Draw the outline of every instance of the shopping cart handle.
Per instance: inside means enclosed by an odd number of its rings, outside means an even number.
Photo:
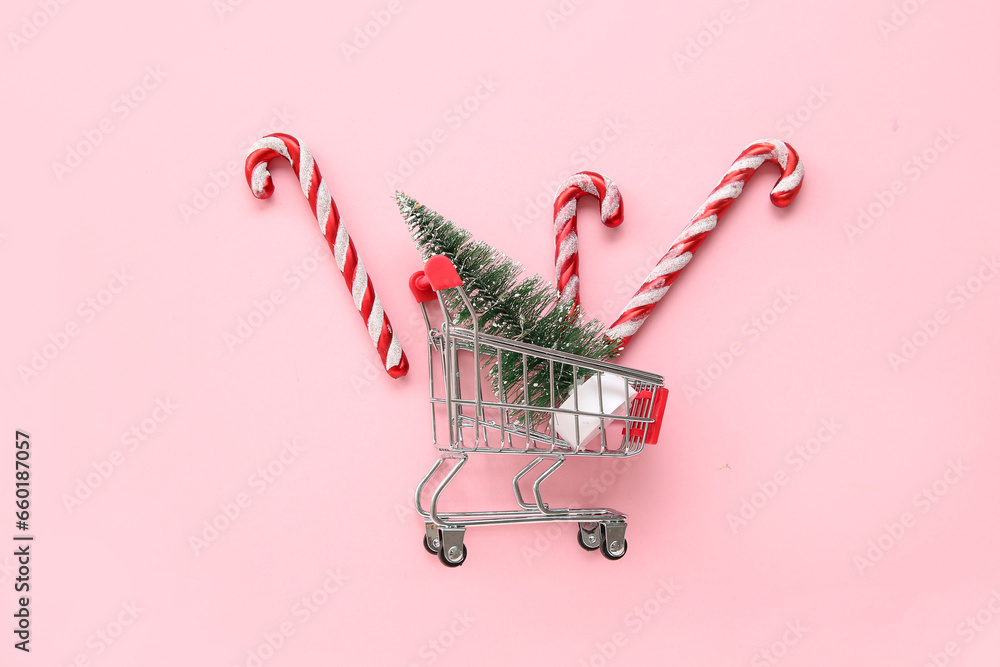
[[[645,444],[656,444],[662,424],[662,418],[669,390],[661,386],[655,393],[655,399],[652,392],[647,390],[638,392],[632,403],[630,413],[637,415],[647,415],[655,420],[651,423],[628,422],[623,431],[623,435],[627,433],[629,438],[641,438]],[[652,399],[652,405],[648,404]]]
[[[409,286],[414,297],[418,303],[423,303],[432,300],[436,298],[436,294],[431,287],[430,283],[426,276],[424,271],[417,271],[411,277],[409,281]]]
[[[424,273],[431,286],[434,291],[458,287],[464,284],[453,264],[445,255],[436,255],[427,260],[424,267]]]

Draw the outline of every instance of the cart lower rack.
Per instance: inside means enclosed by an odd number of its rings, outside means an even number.
[[[604,556],[615,561],[626,554],[627,515],[609,508],[552,508],[542,499],[541,484],[573,456],[627,457],[639,453],[645,444],[656,443],[667,393],[660,376],[491,335],[481,333],[472,303],[452,263],[443,256],[434,256],[410,279],[410,286],[421,307],[428,330],[428,359],[433,441],[441,454],[415,490],[415,507],[425,521],[424,547],[451,568],[466,561],[465,530],[470,526],[544,522],[578,522],[578,541],[585,550],[600,550]],[[486,511],[443,511],[439,506],[441,495],[466,463],[470,453],[527,455],[532,459],[513,477],[512,486],[518,509]],[[568,398],[556,405],[555,378],[570,380],[574,389]],[[426,304],[436,299],[442,308],[443,322],[439,328],[432,327]],[[541,384],[549,383],[548,402],[536,401],[528,388]],[[457,314],[463,306],[471,314],[471,327],[458,326]],[[523,492],[522,482],[530,485],[530,493]]]

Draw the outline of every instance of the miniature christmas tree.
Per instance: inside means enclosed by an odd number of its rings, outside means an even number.
[[[580,308],[574,309],[572,303],[558,303],[555,288],[537,275],[521,280],[522,266],[493,247],[473,239],[470,233],[402,193],[396,192],[397,203],[424,260],[436,254],[443,254],[452,261],[462,279],[476,313],[469,313],[456,295],[445,295],[448,305],[457,315],[458,323],[468,325],[477,314],[481,332],[593,359],[610,359],[618,354],[618,341],[607,338],[602,324],[595,319],[586,321]],[[526,390],[529,405],[543,406],[558,405],[574,387],[572,368],[561,364],[555,365],[551,384],[548,361],[528,356],[528,388],[523,387],[524,372],[521,354],[505,353],[502,361],[504,386],[517,388],[513,397],[508,389],[506,400],[520,403]],[[498,368],[494,365],[488,371],[495,390],[499,392]],[[580,371],[576,381],[581,382],[587,376]],[[516,420],[523,421],[524,415],[517,415]],[[535,413],[541,420],[544,413]]]

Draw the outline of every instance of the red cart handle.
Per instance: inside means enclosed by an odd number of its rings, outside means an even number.
[[[429,282],[424,271],[417,271],[411,277],[409,281],[409,286],[414,297],[418,303],[423,303],[435,299],[436,295]]]
[[[434,291],[458,287],[464,284],[453,264],[445,255],[436,255],[427,260],[424,267],[424,272],[431,287]]]
[[[657,443],[668,393],[667,388],[658,388],[654,400],[652,391],[647,390],[639,391],[633,400],[629,413],[633,415],[644,415],[649,409],[650,415],[654,420],[652,423],[628,422],[623,430],[623,435],[627,430],[629,439],[643,437],[644,444],[653,444]],[[648,404],[652,399],[651,411]]]
[[[426,262],[423,270],[415,272],[410,278],[409,285],[415,299],[420,303],[434,299],[437,291],[462,286],[463,282],[453,264],[445,255],[435,255]]]

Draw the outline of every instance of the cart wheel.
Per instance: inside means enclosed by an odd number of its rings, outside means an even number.
[[[627,541],[623,538],[621,542],[620,551],[618,551],[618,547],[613,548],[609,546],[606,540],[601,543],[600,547],[602,555],[609,560],[617,560],[623,557],[627,550]],[[612,545],[617,545],[617,542],[612,542]]]
[[[438,555],[439,549],[432,543],[426,534],[423,539],[423,545],[426,551],[433,555]],[[435,542],[438,540],[434,540]]]
[[[463,564],[467,556],[467,548],[463,543],[461,556],[456,560],[449,560],[444,551],[438,552],[438,556],[443,564],[449,567],[457,567]],[[454,550],[456,547],[453,547]]]
[[[578,542],[581,547],[588,551],[594,551],[601,548],[602,538],[601,532],[599,528],[590,531],[584,530],[584,524],[580,522],[578,530]]]

